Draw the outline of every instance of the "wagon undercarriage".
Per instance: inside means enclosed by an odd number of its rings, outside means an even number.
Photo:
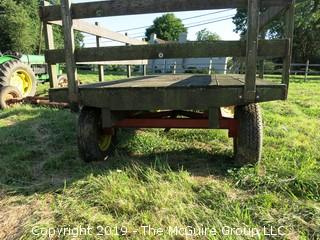
[[[61,6],[43,6],[40,13],[45,26],[47,51],[46,55],[51,79],[50,100],[54,102],[69,102],[72,108],[80,108],[78,131],[78,143],[80,155],[85,161],[106,160],[114,148],[118,128],[183,128],[225,129],[229,130],[229,136],[234,139],[235,160],[240,164],[257,163],[261,159],[262,141],[262,117],[257,103],[278,100],[285,100],[288,94],[290,66],[292,52],[294,0],[231,0],[223,1],[181,0],[177,1],[171,0],[125,0],[94,2],[72,4],[70,0],[61,0]],[[75,19],[177,11],[185,11],[227,8],[248,8],[248,26],[246,40],[234,41],[219,41],[176,43],[170,43],[154,45],[135,39],[131,39],[118,33],[99,29],[95,26],[90,26]],[[245,75],[170,75],[148,76],[84,85],[79,85],[77,78],[76,63],[97,63],[105,61],[129,61],[156,59],[202,58],[203,57],[233,57],[242,58],[245,65]],[[78,30],[99,36],[109,34],[107,38],[126,43],[127,46],[102,47],[75,49],[73,30]],[[273,57],[283,60],[282,80],[279,84],[257,78],[257,63],[261,60]],[[284,14],[284,39],[268,40],[259,39],[259,33],[270,21]],[[57,88],[54,64],[66,62],[68,78],[68,88]],[[65,49],[53,49],[52,23],[64,26]],[[100,81],[103,73],[100,66]]]

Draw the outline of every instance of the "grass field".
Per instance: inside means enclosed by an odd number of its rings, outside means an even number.
[[[265,129],[263,161],[260,167],[235,168],[232,164],[232,144],[225,131],[191,130],[175,130],[165,133],[161,130],[139,130],[136,134],[122,131],[119,135],[119,145],[114,157],[105,162],[88,164],[83,163],[78,156],[76,141],[76,115],[68,111],[25,105],[0,112],[0,239],[49,239],[46,234],[49,229],[67,228],[75,230],[61,235],[56,231],[52,239],[71,239],[72,232],[76,237],[76,227],[93,227],[92,231],[72,239],[320,239],[320,82],[312,81],[306,83],[296,81],[291,84],[289,102],[262,103]],[[182,230],[188,226],[199,228],[215,228],[217,233],[212,232],[206,236],[185,236]],[[271,226],[275,232],[279,227],[284,236],[256,236],[257,228],[261,234],[265,226],[270,234]],[[164,229],[163,233],[144,232],[143,225]],[[174,236],[174,228],[181,226],[181,236]],[[90,81],[93,76],[81,75],[81,81]],[[45,93],[47,86],[42,84],[39,91]],[[241,229],[242,235],[235,236]],[[110,229],[113,236],[108,235]]]

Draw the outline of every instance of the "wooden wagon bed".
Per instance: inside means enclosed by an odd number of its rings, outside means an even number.
[[[244,76],[240,75],[162,75],[158,76],[150,76],[106,82],[79,86],[80,100],[81,104],[88,106],[107,108],[111,110],[142,110],[165,109],[208,109],[214,107],[226,106],[244,104],[243,94],[245,83]],[[257,97],[256,102],[260,102],[286,99],[286,84],[278,84],[268,81],[257,79]],[[68,88],[50,89],[50,100],[56,102],[68,102]]]

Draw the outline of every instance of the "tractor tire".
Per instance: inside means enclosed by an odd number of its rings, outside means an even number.
[[[259,163],[261,159],[262,148],[263,138],[263,128],[262,117],[260,109],[258,104],[248,104],[250,105],[238,106],[235,109],[235,117],[239,122],[239,126],[238,137],[234,138],[234,152],[236,164],[241,166],[251,164],[249,165],[253,165]]]
[[[18,60],[11,60],[0,65],[0,87],[10,86],[14,86],[15,87],[19,90],[22,95],[23,98],[29,96],[33,97],[35,95],[37,86],[37,81],[35,75],[32,70],[29,66],[23,63]]]
[[[68,80],[66,75],[62,75],[58,76],[58,80],[57,78],[59,88],[64,88],[68,87]]]
[[[22,94],[20,92],[16,87],[10,86],[5,86],[0,89],[0,109],[6,109],[10,107],[10,105],[11,107],[10,100],[16,99],[20,99],[22,98]]]
[[[109,133],[104,132],[102,128],[101,112],[100,109],[83,107],[81,111],[78,121],[78,146],[80,157],[86,162],[102,161],[106,161],[111,156],[115,149],[116,143],[116,133],[113,128]]]

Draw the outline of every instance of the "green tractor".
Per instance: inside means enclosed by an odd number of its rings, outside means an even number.
[[[47,67],[44,56],[40,55],[20,55],[13,53],[7,54],[0,54],[0,109],[4,109],[9,107],[12,102],[16,99],[22,99],[28,97],[34,97],[36,93],[37,87],[37,82],[45,82],[49,80],[49,76],[47,71]],[[64,75],[60,75],[58,79],[59,85],[60,87],[64,87],[67,83],[67,79]]]

